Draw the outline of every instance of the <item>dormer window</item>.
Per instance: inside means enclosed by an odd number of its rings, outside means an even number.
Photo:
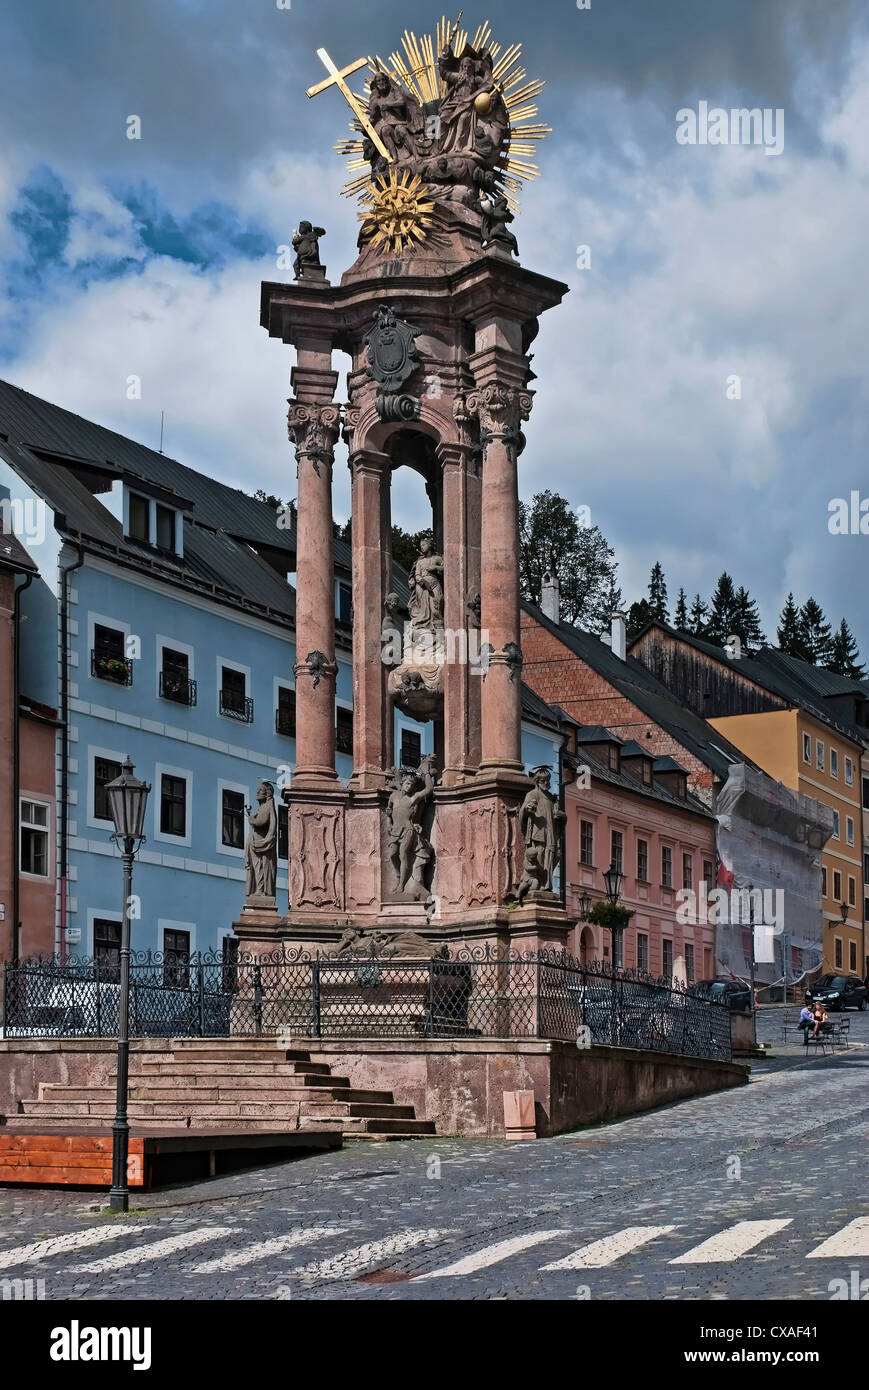
[[[165,553],[180,556],[183,550],[182,539],[183,517],[180,510],[131,489],[127,492],[125,533],[131,539]]]

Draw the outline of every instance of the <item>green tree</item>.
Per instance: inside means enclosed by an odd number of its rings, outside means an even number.
[[[731,576],[725,571],[720,575],[711,599],[710,610],[707,626],[707,634],[708,640],[718,645],[724,645],[728,636],[736,632],[736,624],[738,617],[736,593]]]
[[[687,606],[687,598],[684,588],[680,587],[677,598],[677,601],[674,613],[673,624],[676,629],[681,632],[689,632],[689,622]]]
[[[819,604],[810,596],[800,610],[800,625],[805,654],[804,659],[812,664],[824,666],[831,656],[832,637],[831,629]]]
[[[792,657],[802,660],[807,660],[800,612],[794,600],[793,592],[789,592],[781,613],[777,629],[777,639],[779,650]]]
[[[553,572],[559,583],[563,621],[598,632],[610,623],[608,605],[617,568],[613,551],[597,526],[581,528],[574,510],[562,495],[547,490],[534,496],[530,504],[519,501],[520,548],[519,552],[520,586],[523,596],[535,604],[540,602],[543,573]]]
[[[638,634],[652,619],[651,609],[647,599],[642,598],[631,605],[627,615],[626,628],[627,641],[633,641]]]
[[[656,562],[652,568],[648,587],[650,612],[653,618],[666,623],[669,622],[668,593],[663,570],[660,562]]]
[[[743,647],[749,651],[754,651],[763,645],[766,639],[762,630],[757,605],[745,588],[741,585],[735,594],[734,611],[734,623],[731,631],[739,636]]]
[[[689,613],[687,630],[690,634],[702,639],[707,636],[708,606],[701,598],[698,592],[694,597]]]
[[[857,643],[846,620],[842,618],[840,625],[832,637],[829,657],[825,664],[826,669],[856,681],[864,680],[866,676],[866,669],[860,661]]]

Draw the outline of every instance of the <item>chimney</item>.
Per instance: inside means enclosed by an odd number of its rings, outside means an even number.
[[[612,615],[611,624],[611,646],[615,655],[623,662],[626,658],[626,615],[622,612],[617,612]]]
[[[557,577],[550,571],[545,571],[542,578],[540,606],[545,616],[555,623],[560,623],[560,595]]]

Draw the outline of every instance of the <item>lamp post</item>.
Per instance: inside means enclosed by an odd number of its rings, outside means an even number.
[[[591,908],[592,902],[590,895],[584,891],[578,897],[579,917],[581,922],[587,922]],[[579,956],[581,965],[585,966],[586,962],[583,958],[583,952],[582,935],[581,933],[579,945]]]
[[[116,1113],[112,1128],[113,1144],[112,1186],[109,1195],[109,1208],[115,1212],[127,1212],[129,1203],[127,1164],[129,1139],[128,1108],[129,1046],[129,1006],[130,982],[132,870],[134,857],[144,839],[143,829],[148,795],[152,787],[135,777],[133,765],[128,755],[123,765],[121,775],[105,786],[115,831],[112,837],[121,850],[123,865],[123,909],[119,963],[120,967]]]
[[[615,971],[618,967],[621,954],[620,948],[620,938],[616,935],[625,928],[612,919],[610,925],[612,962],[613,972],[610,985],[611,993],[611,1043],[616,1044],[616,1030]],[[607,900],[615,910],[618,906],[624,875],[613,861],[603,875]]]

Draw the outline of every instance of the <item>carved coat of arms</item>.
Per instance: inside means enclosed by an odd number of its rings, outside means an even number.
[[[408,379],[420,365],[415,340],[422,330],[397,318],[388,305],[380,305],[376,311],[374,325],[365,339],[368,349],[368,370],[370,375],[378,384],[382,393],[386,395],[397,394]]]

